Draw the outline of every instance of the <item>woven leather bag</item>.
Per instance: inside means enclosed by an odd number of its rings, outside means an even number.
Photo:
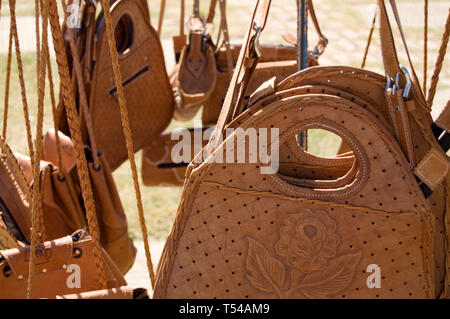
[[[118,0],[110,7],[119,55],[119,60],[135,151],[140,150],[144,145],[161,134],[168,125],[173,115],[173,95],[165,67],[164,57],[161,43],[156,32],[150,24],[148,9],[143,0]],[[125,142],[121,128],[121,119],[108,44],[107,36],[102,12],[95,21],[87,23],[92,18],[85,17],[87,27],[77,43],[82,62],[84,83],[86,90],[95,138],[99,149],[103,152],[112,172],[128,158]],[[60,107],[60,129],[68,135],[68,129],[65,119],[65,111]]]
[[[170,131],[163,134],[143,149],[142,162],[142,179],[145,186],[182,186],[184,182],[187,166],[194,157],[196,153],[202,149],[207,144],[207,140],[203,138],[206,129],[197,128],[174,135],[175,132]],[[177,154],[183,157],[185,151],[189,152],[188,159],[178,163],[173,162],[172,153],[176,147]],[[172,137],[178,136],[178,139]],[[196,135],[200,136],[197,139]]]
[[[58,295],[71,294],[98,290],[100,286],[98,281],[93,252],[93,244],[89,235],[83,231],[79,231],[71,235],[51,241],[45,242],[36,246],[36,263],[34,283],[35,291],[33,298],[54,298]],[[29,261],[29,247],[0,250],[0,299],[21,299],[26,298]],[[108,288],[118,288],[127,284],[125,280],[117,267],[104,250],[101,251],[106,270]],[[80,275],[79,279],[74,279],[74,275]]]
[[[259,24],[264,28],[270,1],[257,1],[235,72],[216,129],[208,145],[213,152],[202,164],[190,164],[176,219],[158,266],[154,298],[425,298],[448,297],[449,273],[449,252],[445,242],[449,235],[447,189],[448,160],[431,132],[431,119],[411,65],[412,79],[402,78],[405,69],[399,67],[392,35],[384,1],[378,0],[381,13],[381,43],[387,77],[359,69],[340,67],[314,67],[290,76],[278,85],[267,85],[255,92],[246,105],[240,105],[243,100],[243,87],[251,76],[251,65],[259,59],[251,49],[252,25],[258,10],[262,11]],[[236,143],[221,142],[220,135],[227,128],[279,129],[279,170],[270,174],[261,174],[261,168],[268,162],[222,164],[211,160],[236,150]],[[328,130],[341,137],[351,148],[352,152],[331,158],[322,158],[308,154],[298,146],[295,135],[312,128]],[[266,149],[277,151],[272,146],[278,139],[270,139]],[[397,22],[400,28],[395,2],[391,1]],[[342,165],[348,168],[343,171],[332,169]],[[395,78],[397,73],[394,90],[390,78]],[[379,270],[379,279],[373,279]],[[226,141],[235,137],[233,132]]]

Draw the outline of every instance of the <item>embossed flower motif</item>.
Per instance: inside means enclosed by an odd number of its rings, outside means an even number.
[[[305,273],[321,270],[325,269],[328,263],[327,258],[331,258],[336,256],[336,252],[340,239],[336,233],[336,222],[330,218],[324,210],[312,211],[305,209],[299,213],[287,215],[284,219],[283,225],[280,229],[280,238],[276,244],[275,249],[278,255],[283,256],[287,264]]]

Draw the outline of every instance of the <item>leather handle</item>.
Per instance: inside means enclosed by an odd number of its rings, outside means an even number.
[[[254,50],[257,45],[257,41],[260,34],[266,25],[268,14],[270,8],[271,0],[256,0],[249,26],[243,40],[243,42],[233,75],[223,105],[221,112],[218,119],[216,127],[212,135],[209,143],[207,147],[210,152],[216,149],[221,140],[222,132],[224,131],[226,124],[230,122],[235,111],[239,106],[246,87],[250,79],[253,68],[256,64],[257,58],[253,57],[255,52],[250,52],[250,50]],[[254,42],[251,49],[250,48],[252,40]],[[258,28],[254,27],[258,24]],[[257,14],[259,18],[257,19]]]
[[[402,72],[400,66],[394,39],[386,7],[385,0],[377,0],[380,13],[380,39],[383,61],[386,73],[391,79],[395,79],[397,73]],[[426,105],[424,96],[421,88],[414,68],[412,62],[404,33],[399,16],[397,6],[395,0],[389,0],[394,16],[398,28],[402,39],[402,43],[408,59],[409,69],[412,75],[413,93],[420,103]]]

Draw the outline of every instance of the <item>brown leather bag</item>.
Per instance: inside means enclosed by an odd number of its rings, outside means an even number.
[[[148,9],[142,0],[116,0],[111,8],[111,14],[115,31],[119,60],[135,150],[136,152],[166,129],[173,116],[173,95],[165,67],[163,51],[158,35],[151,25],[148,16]],[[82,59],[84,83],[95,137],[98,147],[103,153],[113,171],[128,158],[124,137],[121,128],[121,117],[117,96],[103,15],[99,15],[95,22],[91,21],[95,11],[95,6],[91,11],[87,10],[86,14],[91,14],[84,19],[90,22],[78,40],[79,55]],[[68,136],[68,129],[65,123],[65,110],[59,107],[61,130]]]
[[[98,290],[100,286],[98,281],[93,249],[93,241],[85,231],[78,231],[71,235],[51,241],[45,242],[36,246],[36,261],[34,283],[34,293],[33,298],[54,298],[58,295],[81,293],[81,292]],[[26,298],[29,261],[29,247],[0,250],[0,299],[21,299]],[[118,288],[127,284],[117,267],[104,250],[101,251],[106,270],[108,288]]]
[[[174,118],[179,121],[184,121],[191,120],[205,101],[209,98],[214,91],[216,85],[217,73],[216,60],[214,54],[215,48],[210,36],[206,31],[206,24],[203,18],[198,15],[198,1],[196,1],[197,7],[197,12],[194,8],[194,15],[188,20],[189,30],[188,44],[182,49],[179,63],[175,67],[176,73],[172,77],[173,81],[172,85],[175,95],[175,105]]]
[[[251,44],[253,19],[262,7],[260,23],[264,28],[270,0],[257,2],[232,81],[216,129],[207,147],[213,152],[200,164],[190,164],[178,212],[158,267],[154,298],[425,298],[448,297],[449,274],[448,261],[450,256],[446,244],[450,235],[448,225],[448,160],[431,131],[432,120],[413,69],[410,64],[411,79],[399,65],[384,1],[380,0],[382,53],[387,77],[356,68],[336,67],[314,67],[290,76],[278,85],[267,86],[256,92],[247,104],[243,106],[243,89],[251,77],[252,64],[258,63]],[[220,136],[226,128],[279,129],[279,138],[269,139],[267,147],[271,156],[279,153],[279,162],[274,156],[271,164],[258,159],[256,163],[217,163],[212,160],[236,149],[236,144],[222,142]],[[323,129],[338,134],[354,152],[330,158],[305,156],[305,152],[296,141],[297,134],[312,128]],[[275,169],[278,162],[280,170],[262,175],[261,168],[269,165]],[[347,172],[334,171],[327,177],[330,167],[342,165],[347,166]],[[395,2],[391,0],[397,22],[401,29]],[[316,161],[314,171],[307,167]],[[291,168],[304,168],[300,174]],[[235,137],[234,133],[226,138],[228,142]]]
[[[54,160],[58,151],[56,147],[55,134],[51,133],[44,138],[44,160],[41,164],[40,180],[43,199],[43,222],[46,240],[51,240],[65,236],[88,225],[82,203],[81,187],[76,172],[76,166],[72,166],[70,171],[60,170],[56,163],[45,162],[45,160]],[[100,243],[124,275],[130,269],[134,262],[136,254],[136,250],[128,233],[126,216],[111,172],[103,155],[98,152],[96,160],[98,164],[94,164],[94,156],[87,147],[85,151],[88,156],[88,165],[95,201],[96,211],[100,229]],[[61,158],[63,158],[61,165],[67,168],[66,161],[73,162],[73,146],[69,141],[68,137],[59,132]],[[31,171],[31,164],[29,158],[22,155],[20,159],[21,168],[26,172]],[[51,158],[45,158],[46,154],[52,154]]]

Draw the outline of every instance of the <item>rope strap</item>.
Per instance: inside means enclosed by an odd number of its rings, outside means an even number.
[[[134,150],[132,137],[132,133],[130,127],[125,97],[117,51],[110,10],[110,5],[108,0],[101,0],[103,10],[104,14],[110,52],[114,74],[115,82],[117,89],[119,103],[123,129],[129,158],[136,197],[140,223],[143,239],[148,270],[152,286],[154,289],[155,282],[155,278],[148,240],[148,233],[145,220],[140,188],[138,180],[138,175],[135,160]]]
[[[77,172],[80,180],[83,200],[84,202],[89,229],[94,244],[93,251],[97,270],[100,289],[106,289],[106,275],[104,262],[101,256],[101,249],[99,241],[99,229],[98,222],[95,210],[95,205],[86,157],[85,157],[81,135],[81,127],[79,117],[76,110],[75,99],[70,76],[67,58],[62,31],[59,22],[59,15],[56,0],[49,0],[50,4],[49,9],[49,17],[59,74],[63,100],[66,107],[68,123],[72,139],[74,143],[75,156],[77,165]]]

